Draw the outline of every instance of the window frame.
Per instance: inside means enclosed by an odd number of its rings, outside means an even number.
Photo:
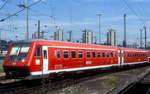
[[[105,52],[106,54],[106,58],[109,58],[110,57],[109,52]]]
[[[105,58],[106,56],[105,52],[102,52],[102,58]]]
[[[43,50],[43,59],[48,59],[48,55],[47,50]]]
[[[91,53],[92,52],[88,51],[86,53],[86,58],[90,59],[91,57]]]
[[[80,59],[84,58],[84,52],[82,51],[78,51],[78,58]],[[80,57],[81,54],[82,57]],[[81,52],[81,53],[80,54],[80,52]]]
[[[61,55],[62,57],[61,52],[60,50],[56,50],[56,57],[57,59],[61,59]],[[59,55],[60,57],[57,56]],[[58,53],[59,51],[59,54]]]
[[[97,58],[101,58],[101,52],[99,50],[97,53]]]
[[[77,56],[77,52],[74,50],[72,50],[70,51],[71,59],[76,59],[77,58],[76,54]],[[76,53],[73,53],[74,52]],[[76,57],[73,57],[74,56]]]
[[[94,51],[92,51],[92,58],[96,58],[96,52]]]
[[[68,50],[64,50],[63,53],[63,57],[64,59],[69,59],[69,55],[69,51]],[[68,54],[67,55],[68,57],[66,58],[65,56],[65,52],[67,52]]]
[[[34,57],[37,58],[42,57],[42,47],[41,46],[37,46],[35,49],[35,52]],[[37,53],[37,48],[39,50]],[[38,53],[38,55],[36,54]]]
[[[113,58],[114,56],[113,52],[110,52],[110,57]]]

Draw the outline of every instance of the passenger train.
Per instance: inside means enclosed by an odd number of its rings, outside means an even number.
[[[90,70],[107,68],[124,66],[127,65],[136,65],[140,64],[149,63],[150,61],[150,51],[139,49],[127,48],[111,46],[107,46],[92,44],[75,43],[69,42],[56,41],[40,40],[34,40],[30,42],[23,42],[13,43],[9,45],[9,49],[5,59],[4,61],[4,65],[3,65],[6,75],[6,77],[11,78],[21,78],[29,80],[34,79],[39,79],[43,77],[50,77],[51,74],[57,74],[61,73],[74,72]]]

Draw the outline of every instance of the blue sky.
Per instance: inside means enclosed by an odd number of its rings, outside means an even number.
[[[127,15],[127,38],[129,43],[138,42],[139,38],[139,29],[142,28],[143,24],[138,18],[139,17],[144,21],[147,27],[148,31],[148,37],[150,34],[149,29],[150,21],[149,23],[150,15],[149,10],[150,8],[149,3],[150,5],[150,0],[126,0],[130,7],[133,8],[136,13],[137,13],[138,17],[133,13],[122,0],[41,0],[43,1],[37,4],[38,5],[32,6],[29,10],[29,16],[30,28],[29,26],[30,34],[30,39],[33,32],[37,31],[37,26],[34,24],[37,24],[37,20],[41,20],[41,30],[46,32],[45,34],[45,38],[49,39],[53,39],[50,37],[56,29],[55,26],[60,26],[60,28],[64,29],[65,35],[65,39],[67,39],[68,38],[67,31],[72,30],[73,32],[73,39],[76,40],[80,40],[81,38],[81,32],[84,28],[93,30],[96,36],[98,35],[98,17],[95,15],[98,13],[102,13],[101,19],[101,23],[102,41],[105,42],[106,40],[106,34],[108,30],[112,28],[116,30],[117,32],[117,39],[119,43],[123,40],[123,14],[126,13]],[[2,39],[11,40],[25,39],[26,28],[26,24],[25,11],[0,23],[0,29],[5,29],[0,31],[2,31]],[[16,5],[21,4],[25,1],[23,0],[8,0],[8,2],[4,7],[4,8],[0,10],[1,16],[0,14],[0,19],[4,18],[11,14],[15,13],[21,9]],[[31,4],[39,0],[29,0],[29,4]],[[5,1],[5,0],[1,0],[0,3],[0,7]],[[51,16],[55,17],[55,22],[54,24],[54,19],[51,18]],[[47,27],[44,26],[46,25]],[[18,36],[17,38],[15,37]]]

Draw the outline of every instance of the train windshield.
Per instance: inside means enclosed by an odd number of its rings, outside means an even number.
[[[26,59],[28,51],[29,51],[30,45],[28,44],[21,44],[17,45],[13,45],[13,46],[10,52],[9,59],[11,61],[15,61],[13,62],[18,61],[22,61],[22,62]]]

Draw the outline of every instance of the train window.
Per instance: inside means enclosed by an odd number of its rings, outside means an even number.
[[[113,52],[114,57],[117,57],[116,52]]]
[[[105,57],[105,53],[103,51],[102,56],[103,57]]]
[[[87,52],[86,54],[87,58],[90,58],[90,52]]]
[[[100,52],[98,52],[97,55],[98,59],[100,56]]]
[[[35,55],[36,57],[41,56],[41,47],[37,47],[36,50]]]
[[[57,51],[57,58],[60,58],[61,56],[61,55],[60,51]]]
[[[95,58],[96,58],[96,53],[94,52],[92,52],[92,57]]]
[[[43,54],[44,59],[47,59],[47,51],[45,50],[44,49]]]
[[[111,52],[110,55],[110,57],[113,57],[113,52]]]
[[[109,57],[109,52],[108,53],[107,51],[106,56]]]
[[[76,51],[71,51],[71,56],[72,58],[76,58]]]
[[[84,52],[80,51],[78,53],[78,58],[83,58],[83,53]]]
[[[68,51],[64,51],[64,58],[69,58],[69,55]]]

